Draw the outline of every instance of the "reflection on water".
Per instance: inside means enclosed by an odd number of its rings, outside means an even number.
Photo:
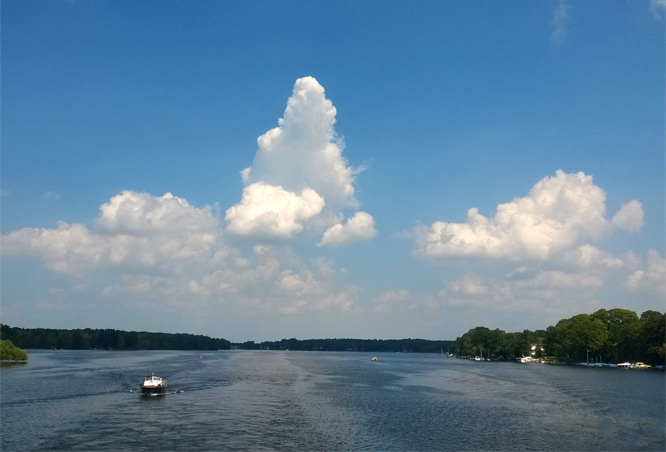
[[[634,371],[504,363],[478,363],[431,355],[405,354],[380,355],[376,363],[363,353],[251,352],[160,352],[32,351],[27,365],[1,368],[2,435],[0,450],[367,450],[664,450],[664,372]],[[139,382],[153,371],[168,378],[171,393],[158,397],[140,397]]]

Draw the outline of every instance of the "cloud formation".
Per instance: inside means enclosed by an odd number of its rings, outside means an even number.
[[[647,258],[647,267],[637,270],[627,277],[625,283],[625,287],[631,292],[636,292],[643,291],[657,294],[663,298],[666,294],[666,261],[656,250],[649,250]]]
[[[650,9],[655,16],[655,17],[660,19],[662,17],[662,13],[666,10],[666,0],[650,0],[649,5]]]
[[[342,246],[354,241],[370,239],[375,236],[374,220],[372,216],[364,212],[356,212],[352,218],[348,219],[346,223],[342,224],[337,224],[329,228],[325,231],[319,244],[322,246]]]
[[[41,195],[42,200],[43,199],[49,201],[58,201],[60,198],[59,194],[55,192],[49,191],[45,192]]]
[[[256,182],[246,187],[243,191],[241,202],[230,208],[226,212],[227,232],[241,236],[249,236],[257,238],[269,237],[288,238],[303,230],[306,222],[321,212],[325,204],[324,199],[314,190],[308,187],[303,188],[300,193],[288,191],[282,187],[271,185],[261,182]]]
[[[209,253],[218,236],[219,221],[210,207],[198,208],[192,206],[185,200],[168,193],[161,197],[127,190],[111,198],[109,202],[102,205],[93,232],[81,224],[70,224],[60,221],[56,229],[34,228],[25,228],[2,237],[2,255],[31,255],[43,258],[47,266],[57,272],[75,274],[103,265],[120,265],[134,267],[161,267],[172,266],[179,262]]]
[[[563,0],[559,0],[553,12],[553,15],[551,23],[552,28],[551,35],[551,41],[556,44],[562,44],[566,39],[569,32],[569,21],[570,23],[569,12],[572,8]]]
[[[235,235],[260,239],[273,238],[289,239],[306,230],[319,233],[338,224],[334,238],[322,239],[321,244],[340,245],[354,240],[371,238],[374,234],[374,226],[370,214],[359,212],[344,225],[340,223],[344,209],[356,209],[359,205],[353,185],[357,171],[350,167],[342,155],[342,143],[335,134],[336,110],[331,101],[325,97],[324,88],[312,77],[304,77],[296,81],[283,116],[278,122],[278,127],[270,130],[257,139],[258,147],[252,166],[244,169],[241,173],[245,186],[240,202],[226,210],[226,232]],[[364,230],[360,233],[357,223],[364,219]]]
[[[643,225],[643,215],[641,203],[635,200],[624,205],[610,221],[605,216],[605,192],[593,183],[592,177],[582,173],[568,174],[558,170],[554,176],[544,178],[535,185],[527,196],[499,205],[494,218],[485,218],[475,207],[468,210],[466,223],[450,223],[439,221],[429,226],[417,226],[413,232],[416,244],[416,254],[429,258],[442,259],[463,257],[518,260],[525,259],[544,260],[579,243],[583,239],[595,238],[615,229],[638,231]]]
[[[587,243],[618,230],[639,231],[643,224],[643,206],[635,199],[624,204],[612,215],[606,212],[606,194],[587,174],[558,172],[537,182],[527,195],[499,205],[493,217],[484,217],[475,207],[468,210],[466,223],[438,222],[413,228],[414,254],[433,260],[462,259],[487,261],[470,271],[463,265],[442,276],[442,285],[428,288],[407,272],[391,280],[391,290],[379,287],[368,290],[345,283],[351,272],[322,257],[304,261],[289,247],[289,240],[303,235],[321,247],[340,247],[377,236],[373,216],[361,210],[353,185],[360,171],[349,166],[342,154],[343,147],[334,130],[336,110],[315,78],[298,79],[279,125],[258,138],[258,149],[252,165],[241,172],[244,186],[240,201],[226,210],[223,223],[216,208],[209,206],[199,208],[170,193],[159,196],[125,190],[102,204],[91,226],[58,222],[54,229],[24,228],[1,237],[2,256],[33,256],[41,259],[50,270],[76,278],[53,278],[62,287],[50,287],[45,303],[25,304],[25,310],[38,308],[64,316],[77,315],[95,303],[145,312],[200,316],[207,321],[270,325],[277,319],[306,323],[303,316],[329,323],[336,335],[341,328],[359,325],[367,333],[372,319],[378,331],[388,325],[407,334],[430,324],[436,327],[446,318],[458,329],[462,325],[459,315],[465,309],[474,327],[485,312],[508,313],[514,318],[531,312],[543,323],[582,311],[599,307],[601,295],[631,292],[633,297],[657,294],[656,303],[661,303],[666,291],[666,262],[658,251],[649,251],[646,259],[629,252],[619,257]],[[234,248],[233,237],[243,237],[243,246]],[[449,308],[457,315],[446,315]]]

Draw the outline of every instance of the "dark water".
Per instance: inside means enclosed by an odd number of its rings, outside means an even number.
[[[665,380],[663,372],[507,363],[482,363],[422,354],[384,354],[374,363],[371,355],[356,353],[260,352],[203,352],[162,352],[31,351],[29,363],[0,369],[1,450],[58,451],[92,450],[173,451],[179,450],[306,451],[589,450],[665,450]],[[146,398],[135,393],[142,378],[153,371],[167,379],[172,394]]]

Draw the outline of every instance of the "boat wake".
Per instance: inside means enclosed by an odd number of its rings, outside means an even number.
[[[161,393],[143,393],[139,390],[130,389],[129,392],[142,397],[156,397],[169,395],[181,393],[186,392],[183,390],[178,390],[168,391]]]

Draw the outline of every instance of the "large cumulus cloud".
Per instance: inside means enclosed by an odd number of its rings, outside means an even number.
[[[355,196],[354,183],[356,172],[343,157],[341,140],[337,138],[334,129],[336,110],[331,101],[325,97],[324,88],[312,77],[304,77],[296,81],[283,116],[278,122],[278,126],[258,138],[258,148],[252,165],[241,172],[245,186],[240,202],[226,210],[226,231],[231,234],[262,239],[267,238],[287,239],[307,230],[317,234],[340,223],[337,233],[348,234],[333,241],[321,240],[322,245],[336,245],[374,237],[374,223],[369,221],[364,222],[364,231],[359,234],[358,228],[343,227],[342,221],[345,209],[358,209],[359,203]],[[368,213],[362,213],[365,218],[370,217]]]
[[[643,215],[641,203],[634,200],[622,206],[611,220],[606,217],[605,192],[593,182],[592,177],[583,173],[568,174],[560,170],[554,175],[543,179],[534,185],[527,196],[499,205],[494,217],[488,218],[480,214],[476,207],[468,210],[466,223],[451,223],[439,221],[429,226],[417,226],[413,232],[416,243],[416,253],[425,257],[438,259],[455,258],[528,259],[545,260],[564,250],[569,249],[583,240],[598,237],[613,230],[620,229],[635,231],[642,227]]]

